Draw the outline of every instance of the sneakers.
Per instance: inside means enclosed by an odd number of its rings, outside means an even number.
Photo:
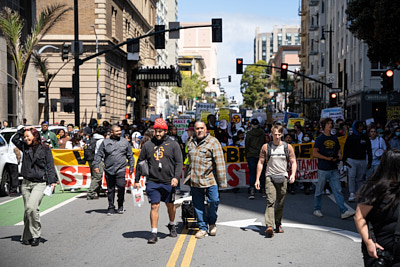
[[[177,237],[177,233],[175,224],[168,224],[168,228],[170,232],[170,236],[173,237]]]
[[[350,193],[350,195],[348,199],[349,202],[354,202],[355,200],[355,194],[354,193]]]
[[[272,238],[274,236],[274,232],[272,228],[273,227],[268,227],[266,231],[265,232],[265,233],[268,238]]]
[[[113,208],[108,208],[107,213],[108,216],[112,216],[111,215],[115,214],[115,209]]]
[[[117,211],[118,214],[123,214],[125,210],[124,210],[123,206],[120,206]]]
[[[148,244],[154,244],[158,241],[157,234],[158,233],[151,233],[151,235],[149,239],[148,240]]]
[[[355,212],[354,211],[350,211],[349,210],[345,211],[345,212],[341,214],[341,219],[344,219],[354,216]]]
[[[250,189],[250,194],[248,198],[251,199],[255,199],[255,191],[252,187],[252,189]]]
[[[331,193],[329,189],[326,189],[325,191],[325,195],[330,195]]]
[[[314,210],[313,215],[317,217],[323,217],[323,215],[321,211],[319,210]]]
[[[11,192],[10,194],[9,192],[9,197],[17,197],[21,196],[21,193],[15,192]]]
[[[216,236],[217,230],[217,228],[215,224],[214,225],[210,225],[209,228],[209,235],[212,236]]]
[[[208,236],[208,235],[207,231],[203,230],[200,230],[196,233],[195,238],[200,239],[204,238],[204,237]]]
[[[97,195],[92,196],[88,195],[87,196],[87,200],[92,200],[99,199],[99,196]]]
[[[275,233],[284,233],[284,231],[281,225],[277,225],[276,230],[275,228]]]

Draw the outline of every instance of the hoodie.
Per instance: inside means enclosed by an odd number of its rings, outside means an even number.
[[[96,140],[96,145],[95,152],[96,154],[101,144],[104,140],[104,136],[96,133],[93,134],[93,139]]]
[[[349,158],[359,160],[365,160],[368,156],[368,164],[372,165],[372,154],[371,143],[369,138],[366,134],[362,133],[359,133],[355,127],[356,122],[358,121],[355,121],[352,126],[353,130],[353,134],[348,136],[345,143],[343,157],[343,161],[346,161],[348,157]]]
[[[252,157],[255,158],[259,158],[261,147],[266,143],[265,132],[263,129],[259,128],[253,128],[252,130],[247,133],[245,140],[245,154],[246,158]]]

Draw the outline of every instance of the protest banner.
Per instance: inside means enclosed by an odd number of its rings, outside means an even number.
[[[285,112],[284,115],[284,122],[287,123],[289,122],[287,121],[291,118],[299,118],[300,116],[300,114],[291,112]]]
[[[296,122],[300,122],[300,124],[303,128],[304,127],[305,119],[303,118],[291,118],[288,120],[287,129],[294,129],[294,125]]]
[[[285,116],[284,115],[283,113],[276,113],[272,114],[272,117],[274,122],[281,121],[281,122],[283,121]]]
[[[396,119],[400,119],[400,106],[390,106],[385,108],[387,108],[387,119],[390,120]]]
[[[240,113],[234,113],[232,114],[232,118],[231,120],[232,124],[235,124],[236,128],[237,129],[241,127],[242,125],[242,114]]]
[[[201,114],[203,111],[208,112],[211,114],[215,114],[215,103],[196,103],[196,120],[200,119],[201,118]]]
[[[177,128],[177,135],[180,136],[185,132],[188,127],[189,123],[190,123],[191,119],[184,119],[180,118],[178,119],[174,119],[173,122],[174,126],[178,127]]]
[[[321,119],[324,118],[331,118],[334,122],[335,124],[337,119],[344,119],[343,112],[342,108],[340,107],[333,107],[335,108],[331,108],[323,109],[321,112]]]
[[[219,121],[223,119],[225,119],[228,123],[230,120],[230,112],[229,108],[220,108],[219,110],[219,114],[218,119]]]

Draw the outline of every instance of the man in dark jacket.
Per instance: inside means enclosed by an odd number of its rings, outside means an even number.
[[[129,174],[133,174],[134,162],[132,149],[127,139],[121,137],[121,128],[117,125],[113,125],[111,128],[111,137],[102,142],[96,154],[93,162],[94,170],[98,174],[100,171],[99,166],[101,161],[104,160],[104,168],[107,185],[108,195],[108,202],[109,202],[107,215],[111,215],[115,213],[114,198],[115,200],[115,185],[118,189],[118,213],[123,215],[124,211],[123,207],[125,190],[125,179],[127,162],[126,161],[128,158],[129,170]]]
[[[353,134],[347,137],[345,144],[344,150],[343,161],[348,163],[352,167],[348,169],[349,185],[349,189],[350,195],[348,201],[353,203],[355,200],[355,193],[360,189],[363,184],[366,170],[371,168],[372,158],[371,142],[364,130],[364,124],[360,121],[355,121],[352,126],[353,130]],[[368,155],[368,163],[365,161]]]
[[[260,123],[256,117],[251,120],[251,125],[252,129],[247,133],[245,140],[245,155],[248,163],[249,175],[249,199],[255,199],[255,187],[257,164],[258,164],[261,148],[266,142],[265,135],[265,131],[259,127]],[[264,184],[261,184],[262,193],[265,194],[265,179],[261,179],[261,181],[264,181]]]
[[[175,187],[177,186],[181,175],[183,162],[181,149],[178,143],[167,136],[168,126],[162,118],[157,118],[153,127],[155,131],[155,135],[150,141],[145,143],[140,153],[138,161],[148,160],[149,173],[146,184],[146,193],[151,204],[150,216],[152,232],[148,242],[150,244],[156,243],[158,239],[157,237],[158,213],[161,201],[165,202],[168,210],[169,220],[168,228],[172,238],[177,236],[176,228],[174,223],[176,210],[174,204]],[[140,170],[136,170],[135,188],[139,189]]]

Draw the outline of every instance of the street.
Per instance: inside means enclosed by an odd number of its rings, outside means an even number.
[[[352,218],[345,220],[340,219],[338,208],[328,196],[323,196],[322,205],[323,218],[313,217],[313,195],[305,195],[301,192],[287,196],[284,214],[283,226],[285,233],[276,235],[271,239],[266,238],[264,234],[265,229],[264,222],[265,199],[256,193],[256,200],[248,200],[247,190],[242,188],[238,193],[227,191],[220,194],[220,206],[218,212],[217,236],[213,237],[209,236],[199,240],[194,239],[195,230],[182,230],[181,209],[177,209],[176,222],[178,226],[178,238],[170,238],[167,227],[168,219],[165,205],[161,204],[158,231],[159,241],[154,245],[147,244],[147,239],[150,233],[149,212],[151,206],[147,203],[139,208],[133,206],[131,193],[125,195],[125,214],[106,215],[107,201],[104,196],[97,200],[86,201],[86,192],[70,193],[56,192],[52,199],[44,198],[41,208],[42,235],[40,245],[36,247],[22,245],[19,241],[23,229],[22,218],[23,203],[21,198],[15,199],[4,197],[0,199],[0,212],[1,216],[0,239],[2,266],[113,266],[295,266],[362,266],[361,243]],[[354,209],[356,204],[349,204]],[[5,217],[14,219],[6,221]]]

